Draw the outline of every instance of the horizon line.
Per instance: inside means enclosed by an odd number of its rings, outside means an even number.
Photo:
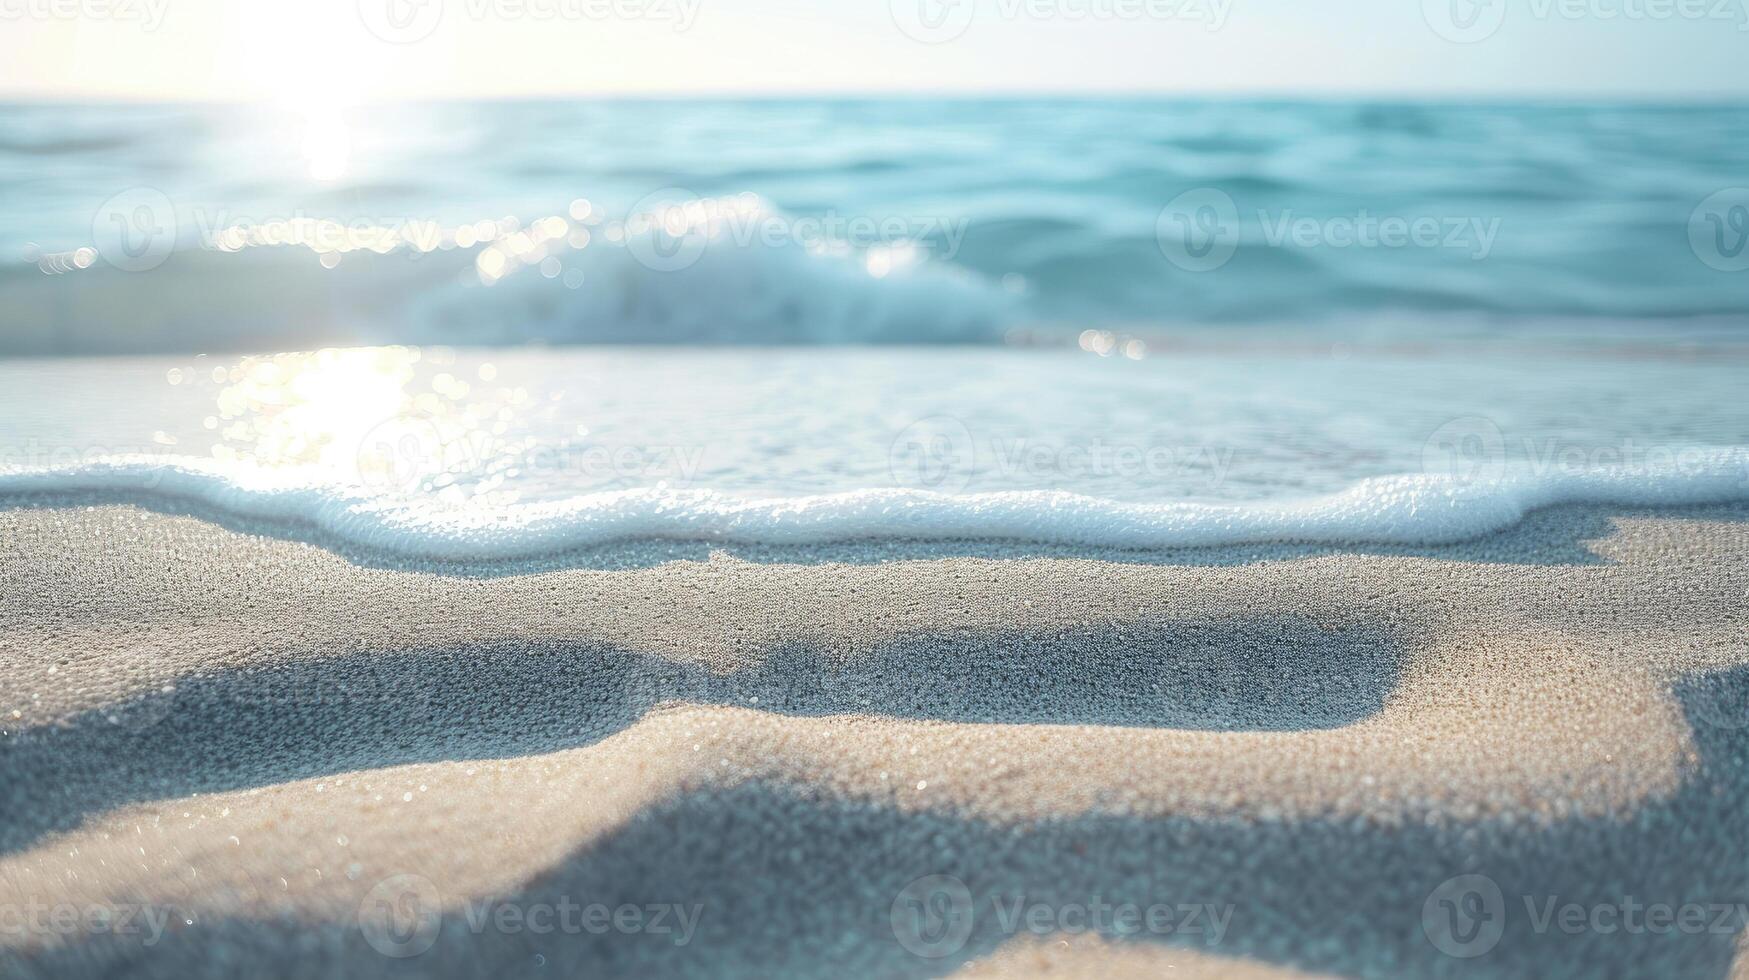
[[[361,98],[340,108],[473,103],[651,101],[691,101],[702,102],[865,101],[925,99],[961,99],[985,101],[1017,101],[1180,100],[1188,102],[1236,102],[1515,105],[1609,105],[1722,107],[1749,106],[1749,95],[1738,91],[1663,93],[1625,90],[1580,93],[1556,91],[1501,92],[1492,90],[1387,92],[1367,89],[1294,90],[1264,89],[1101,89],[1067,90],[920,88],[916,89],[826,89],[803,91],[756,89],[733,91],[661,90],[571,91],[400,97]],[[22,104],[132,106],[273,107],[279,103],[267,98],[226,98],[93,92],[41,92],[0,90],[0,105]]]

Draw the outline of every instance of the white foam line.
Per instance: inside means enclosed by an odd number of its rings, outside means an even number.
[[[876,489],[807,497],[749,498],[712,490],[644,489],[597,493],[562,501],[491,509],[462,509],[368,496],[331,485],[283,482],[284,477],[206,462],[120,459],[72,468],[0,471],[0,495],[90,493],[194,502],[240,517],[304,523],[351,544],[407,558],[490,560],[527,558],[620,540],[651,538],[747,544],[799,544],[886,539],[978,539],[1133,549],[1267,543],[1436,545],[1470,539],[1509,527],[1535,509],[1560,504],[1672,506],[1749,501],[1749,448],[1691,450],[1681,455],[1690,465],[1658,471],[1599,470],[1539,475],[1515,471],[1493,481],[1467,483],[1421,475],[1367,479],[1335,495],[1291,501],[1238,504],[1113,502],[1065,492],[1025,491],[956,495],[901,489]]]

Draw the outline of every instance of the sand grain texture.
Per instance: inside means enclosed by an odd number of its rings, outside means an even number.
[[[291,540],[284,531],[121,506],[38,500],[0,510],[0,780],[0,906],[175,910],[158,940],[85,928],[0,928],[0,975],[861,976],[1729,976],[1742,928],[1665,933],[1537,928],[1531,907],[1664,902],[1730,909],[1749,900],[1749,508],[1640,512],[1556,508],[1479,543],[1436,549],[1249,548],[1136,555],[964,544],[776,549],[623,546],[522,567],[416,568]],[[571,903],[697,908],[691,933],[505,929],[481,917]],[[1484,875],[1501,893],[1499,937],[1474,957],[1441,951],[1441,885],[1457,875]],[[1075,909],[1099,904],[1226,909],[1225,926],[1118,936],[1083,933]],[[903,934],[918,880],[933,875],[963,886],[970,932],[945,946]],[[372,902],[411,893],[414,956],[385,956]],[[1038,932],[1004,920],[1014,897],[1051,912]]]

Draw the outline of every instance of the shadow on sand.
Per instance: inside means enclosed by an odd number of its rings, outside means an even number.
[[[589,744],[628,727],[659,703],[733,704],[793,715],[863,714],[976,723],[1115,725],[1179,729],[1284,731],[1340,727],[1376,713],[1396,684],[1405,646],[1383,626],[1361,624],[1329,629],[1296,616],[1240,619],[1164,620],[1003,634],[972,632],[915,635],[854,655],[797,645],[774,648],[761,661],[722,674],[660,656],[588,643],[502,643],[303,659],[281,666],[185,678],[165,690],[0,739],[0,768],[22,803],[0,815],[0,853],[27,847],[43,833],[75,827],[87,815],[128,803],[274,784],[326,774],[437,760],[521,756]]]
[[[550,976],[938,977],[998,948],[1032,921],[1077,924],[1059,911],[1093,903],[1170,906],[1174,932],[1139,931],[1122,941],[1184,946],[1301,969],[1355,976],[1590,976],[1727,977],[1749,895],[1748,722],[1749,667],[1685,681],[1678,689],[1702,759],[1677,793],[1613,817],[1558,820],[1548,824],[1455,821],[1387,827],[1361,819],[1251,821],[1087,815],[1015,826],[837,799],[791,785],[757,783],[669,798],[474,916],[505,906],[683,904],[698,911],[697,929],[683,946],[674,933],[543,934],[475,925],[453,906],[427,924],[428,950],[401,960],[374,949],[356,920],[307,924],[244,920],[206,922],[150,948],[97,938],[22,966],[28,974],[66,976],[101,968],[169,976],[220,975],[224,964],[300,976]],[[916,884],[932,874],[958,879],[964,894]],[[1038,919],[1008,920],[1017,895],[1025,908],[1054,910]],[[929,944],[960,920],[970,926],[963,939]],[[1569,904],[1583,910],[1587,922],[1572,930]],[[906,949],[922,936],[929,958]],[[1684,917],[1683,906],[1703,906],[1699,917]],[[1468,874],[1459,892],[1442,884]],[[1227,914],[1218,942],[1212,923]]]

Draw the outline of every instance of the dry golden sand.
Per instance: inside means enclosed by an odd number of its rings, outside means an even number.
[[[891,976],[1730,975],[1749,896],[1749,508],[1630,513],[1565,507],[1477,543],[1442,549],[1251,548],[1142,555],[966,545],[713,550],[681,544],[624,546],[523,567],[416,568],[289,539],[285,530],[59,500],[0,510],[0,975]],[[566,906],[638,907],[642,923],[602,932],[556,925]],[[1617,910],[1616,929],[1537,924],[1548,902]],[[1692,907],[1706,928],[1628,928],[1657,903]],[[1083,923],[1161,908],[1173,922],[1099,937]],[[135,911],[128,928],[67,923],[97,907]],[[1496,905],[1462,905],[1477,880],[1499,890]]]

